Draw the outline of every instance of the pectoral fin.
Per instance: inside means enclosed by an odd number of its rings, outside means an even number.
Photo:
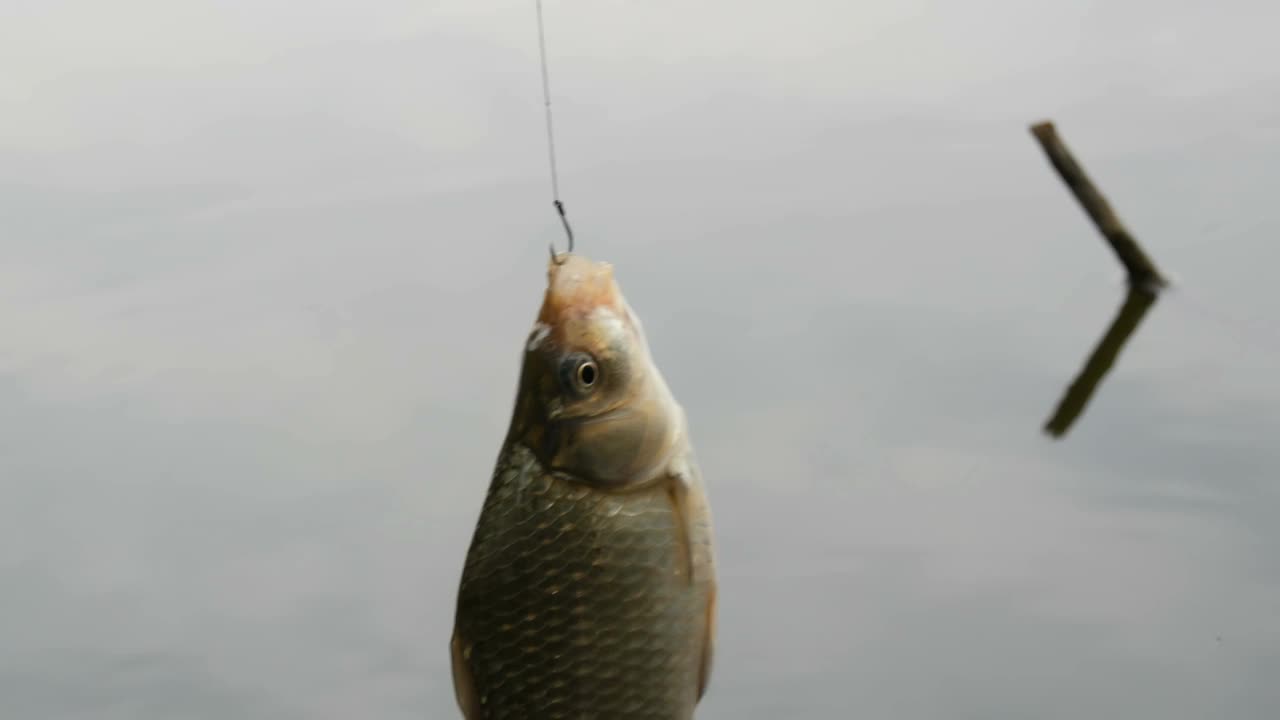
[[[676,538],[676,547],[685,577],[691,585],[695,580],[696,565],[693,553],[693,516],[690,506],[690,488],[686,477],[678,473],[674,473],[670,477],[667,487],[669,497],[672,503]]]
[[[455,630],[451,640],[452,673],[456,698],[465,720],[480,720],[480,704],[466,656],[463,640]]]
[[[705,589],[704,628],[701,640],[697,697],[701,699],[709,685],[714,659],[718,612],[718,589],[711,535],[711,517],[697,467],[686,459],[668,473],[668,493],[671,500],[675,520],[676,548],[690,586],[703,585]]]
[[[713,577],[709,585],[707,601],[705,627],[700,668],[698,692],[698,700],[702,698],[709,684],[713,665],[717,628],[718,604],[718,586]]]

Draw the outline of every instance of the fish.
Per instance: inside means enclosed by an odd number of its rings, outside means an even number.
[[[514,407],[469,546],[458,591],[450,654],[456,699],[465,720],[690,720],[708,688],[714,658],[718,586],[712,521],[707,493],[690,438],[688,419],[653,359],[642,325],[617,285],[612,264],[565,252],[551,257],[542,304],[525,344]]]

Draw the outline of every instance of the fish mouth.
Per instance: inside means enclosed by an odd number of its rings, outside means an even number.
[[[549,265],[547,286],[538,321],[554,328],[560,326],[566,318],[587,314],[599,307],[618,308],[621,304],[621,294],[614,278],[612,264],[593,261],[581,255],[567,254],[561,256],[558,262],[553,260]]]

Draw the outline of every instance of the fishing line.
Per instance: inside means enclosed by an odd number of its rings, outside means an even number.
[[[536,0],[536,8],[545,116],[553,205],[562,223],[568,239],[568,253],[572,253],[574,248],[574,235],[568,220],[564,206],[559,194],[558,175],[549,77],[542,4],[542,0]],[[550,246],[550,251],[553,261],[562,264],[553,242]]]

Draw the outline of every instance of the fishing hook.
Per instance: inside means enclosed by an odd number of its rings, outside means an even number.
[[[568,251],[564,254],[572,254],[574,249],[574,235],[567,218],[563,204],[560,200],[554,200],[554,205],[557,211],[567,235],[568,241]],[[550,243],[550,251],[552,259],[557,264],[563,264],[564,261],[556,251],[554,243]]]

